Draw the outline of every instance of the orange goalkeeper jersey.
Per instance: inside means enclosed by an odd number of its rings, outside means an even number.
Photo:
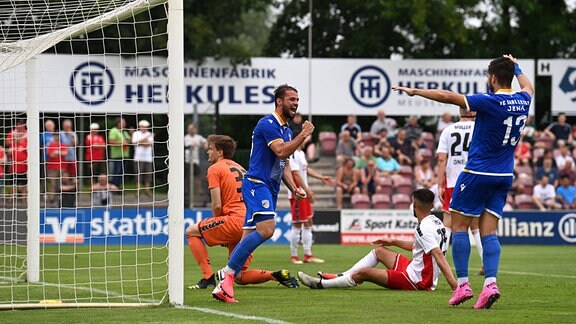
[[[234,216],[245,217],[246,211],[245,205],[242,197],[241,188],[243,177],[246,172],[244,168],[234,161],[229,159],[223,159],[210,166],[207,171],[208,189],[220,188],[220,195],[222,207],[222,215],[213,215],[216,216]]]

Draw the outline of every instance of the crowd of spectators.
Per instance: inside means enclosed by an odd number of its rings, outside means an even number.
[[[88,131],[84,131],[83,143],[80,142],[79,133],[83,132],[74,129],[74,121],[70,119],[63,119],[58,130],[57,120],[46,119],[40,134],[40,154],[41,190],[44,195],[44,206],[49,207],[77,207],[79,185],[78,180],[80,175],[87,180],[92,196],[92,206],[110,206],[113,201],[113,194],[124,188],[128,164],[133,163],[131,170],[135,171],[138,192],[142,191],[147,196],[152,196],[153,157],[154,135],[150,130],[150,123],[145,120],[138,121],[138,129],[127,128],[125,118],[118,118],[111,129],[106,132],[100,130],[100,123],[91,123]],[[11,190],[7,194],[17,203],[26,204],[28,161],[28,133],[25,120],[17,119],[14,127],[6,135],[4,146],[0,146],[0,193],[4,194],[6,190]],[[78,159],[78,153],[83,152],[83,159]],[[78,174],[81,167],[83,174]]]
[[[343,208],[343,198],[350,196],[352,201],[365,202],[367,198],[371,206],[375,206],[374,194],[378,194],[378,199],[382,199],[382,195],[387,196],[388,206],[395,207],[395,196],[409,193],[412,189],[427,188],[437,192],[437,178],[435,153],[437,140],[442,130],[453,122],[453,116],[446,112],[438,121],[436,130],[424,131],[417,116],[410,116],[404,125],[400,125],[393,119],[387,118],[384,111],[380,110],[370,128],[370,132],[363,132],[356,123],[353,114],[348,116],[340,131],[336,148],[337,169],[336,174],[336,208]],[[574,139],[576,129],[567,123],[565,114],[559,114],[557,120],[541,131],[536,130],[530,116],[527,120],[516,150],[514,182],[507,201],[506,210],[521,209],[538,209],[543,210],[576,208],[576,166],[574,162],[576,155],[576,143]],[[409,189],[402,189],[407,179],[412,183]],[[352,130],[357,130],[356,137],[352,136]],[[362,199],[353,196],[367,196]]]

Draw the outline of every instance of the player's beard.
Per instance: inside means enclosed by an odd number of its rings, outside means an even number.
[[[289,120],[293,119],[296,113],[297,112],[292,112],[291,107],[291,105],[289,105],[283,104],[282,109],[282,113],[284,118],[288,120]]]

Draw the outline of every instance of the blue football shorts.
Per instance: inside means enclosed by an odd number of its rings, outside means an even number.
[[[245,229],[255,229],[258,222],[270,219],[275,219],[276,215],[275,208],[276,210],[277,196],[273,195],[267,186],[262,182],[251,180],[245,177],[242,184],[242,193],[246,209],[246,215],[243,227]]]
[[[503,209],[505,205],[508,192],[512,185],[513,176],[500,176],[482,175],[466,172],[462,172],[459,176],[452,195],[452,199],[450,205],[450,211],[454,211],[460,213],[465,216],[479,217],[484,210],[501,219],[503,213]]]

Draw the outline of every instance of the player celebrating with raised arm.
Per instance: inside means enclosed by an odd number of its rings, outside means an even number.
[[[443,222],[447,229],[448,246],[450,241],[452,221],[449,207],[455,184],[459,175],[463,171],[468,160],[468,154],[474,126],[475,112],[468,112],[464,109],[460,109],[460,121],[450,125],[445,128],[440,135],[437,151],[438,161],[438,196],[442,202],[443,216],[444,214]],[[482,260],[482,246],[478,224],[478,218],[473,218],[470,228],[474,238],[477,249]],[[482,269],[478,274],[484,274]]]
[[[244,168],[232,160],[236,147],[236,143],[231,137],[223,135],[209,135],[207,147],[208,161],[213,164],[207,170],[207,179],[210,192],[213,217],[205,219],[196,224],[190,225],[186,230],[186,235],[191,252],[202,271],[204,277],[196,284],[187,288],[192,289],[205,289],[209,286],[216,286],[215,277],[210,264],[210,260],[206,246],[222,245],[227,247],[230,255],[242,237],[243,233],[242,225],[246,211],[245,205],[242,200],[241,185],[245,172]],[[292,288],[297,287],[297,282],[286,269],[273,272],[262,270],[247,270],[251,260],[251,256],[249,256],[241,271],[235,276],[235,281],[239,284],[256,284],[274,280],[285,286]]]
[[[354,287],[366,281],[372,282],[386,288],[404,290],[432,290],[436,288],[440,270],[453,290],[457,287],[457,282],[452,273],[445,255],[447,247],[447,239],[444,225],[438,218],[430,213],[434,205],[435,194],[427,188],[415,190],[412,194],[414,215],[418,220],[418,224],[414,231],[414,240],[398,240],[390,238],[383,238],[374,242],[380,246],[371,251],[351,268],[339,275],[333,275],[320,273],[320,279],[310,276],[302,272],[298,272],[298,277],[303,284],[313,289]],[[385,247],[388,246],[395,246],[412,252],[412,260]],[[379,262],[385,265],[387,269],[379,269],[375,268]]]
[[[485,272],[485,280],[482,292],[473,308],[490,308],[500,295],[496,280],[500,258],[500,245],[496,233],[498,222],[502,215],[508,191],[512,185],[513,177],[515,148],[520,139],[529,111],[530,102],[534,91],[531,83],[521,70],[515,58],[508,54],[491,61],[488,68],[488,85],[490,93],[483,94],[463,95],[440,89],[419,89],[394,86],[393,90],[403,91],[411,96],[418,95],[435,101],[456,105],[467,110],[477,112],[474,132],[466,168],[457,179],[450,206],[452,214],[452,231],[453,257],[458,279],[458,286],[449,302],[450,305],[458,305],[473,297],[473,292],[468,282],[468,265],[471,248],[467,231],[474,217],[479,217],[479,226],[483,249],[483,264]],[[519,92],[512,91],[512,81],[515,75],[521,88]]]
[[[288,125],[288,120],[294,117],[297,111],[299,100],[297,89],[287,85],[281,85],[274,91],[275,111],[259,120],[253,132],[252,139],[252,147],[249,162],[249,169],[242,182],[242,194],[246,208],[243,238],[234,250],[227,265],[220,271],[224,273],[224,279],[218,283],[212,294],[218,300],[225,302],[235,302],[233,286],[235,274],[239,273],[243,265],[254,250],[272,236],[275,229],[276,205],[281,179],[298,200],[307,196],[305,191],[295,185],[290,168],[286,161],[314,130],[314,126],[308,121],[303,122],[301,133],[292,140],[292,132]]]

